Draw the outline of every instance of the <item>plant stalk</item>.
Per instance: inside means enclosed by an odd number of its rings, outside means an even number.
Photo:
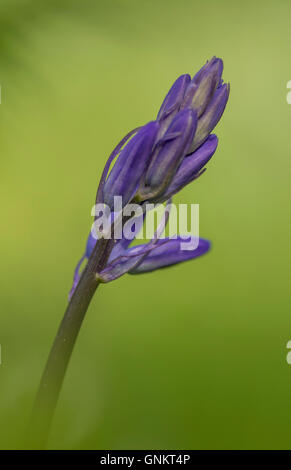
[[[111,239],[100,239],[96,245],[90,257],[79,282],[65,312],[63,319],[60,325],[47,361],[41,380],[32,412],[30,435],[33,448],[44,448],[46,444],[54,414],[64,378],[77,337],[90,302],[100,282],[95,274],[102,270],[106,264],[115,241]]]

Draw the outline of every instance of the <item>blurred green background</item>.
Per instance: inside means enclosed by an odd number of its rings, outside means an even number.
[[[290,282],[290,237],[291,107],[286,103],[287,81],[291,79],[290,36],[290,1],[262,1],[124,0],[82,1],[0,0],[0,79],[3,100],[0,106],[1,200],[1,298],[0,341],[2,349],[0,372],[0,448],[23,448],[27,422],[40,375],[66,304],[75,264],[81,255],[92,220],[90,214],[100,174],[109,152],[127,131],[154,118],[169,87],[179,74],[196,72],[213,54],[225,59],[224,79],[231,82],[231,97],[225,114],[217,129],[220,145],[204,176],[175,197],[175,202],[200,204],[200,234],[213,242],[212,252],[199,260],[144,276],[127,276],[100,289],[92,302],[76,346],[61,395],[48,447],[64,449],[291,449],[291,366],[286,363],[286,342],[291,339]]]

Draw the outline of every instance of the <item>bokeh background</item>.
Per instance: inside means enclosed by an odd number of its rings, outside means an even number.
[[[231,82],[231,97],[222,122],[217,127],[220,145],[204,176],[175,197],[175,202],[200,204],[200,234],[213,242],[212,252],[199,260],[144,276],[127,276],[100,289],[92,302],[76,346],[57,409],[48,448],[75,449],[291,449],[291,367],[286,360],[286,344],[291,338],[290,286],[291,108],[287,103],[287,81],[291,79],[290,30],[291,5],[288,1],[147,0],[125,0],[81,1],[0,0],[0,80],[3,98],[0,106],[1,280],[0,342],[3,354],[0,369],[0,448],[23,448],[28,418],[42,369],[66,304],[75,264],[81,255],[92,220],[90,214],[100,174],[109,152],[127,131],[154,118],[167,90],[179,74],[196,72],[213,54],[224,58],[224,79]]]

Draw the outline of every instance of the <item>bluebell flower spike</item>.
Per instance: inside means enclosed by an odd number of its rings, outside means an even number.
[[[213,57],[192,77],[187,74],[181,75],[174,83],[167,94],[158,113],[156,120],[132,131],[118,144],[110,156],[103,171],[97,194],[96,202],[101,202],[108,205],[113,212],[114,196],[122,196],[123,208],[132,202],[137,203],[143,208],[147,202],[162,203],[178,192],[205,172],[205,166],[215,153],[218,143],[217,135],[211,134],[222,116],[229,97],[229,84],[224,83],[222,78],[223,64],[221,59]],[[170,265],[200,256],[209,250],[210,243],[203,239],[199,240],[198,249],[191,251],[179,250],[179,238],[164,241],[156,239],[143,246],[131,247],[131,240],[120,240],[116,241],[103,272],[95,274],[104,278],[104,283],[112,280],[127,272],[140,273],[164,267],[167,257]],[[81,264],[89,258],[97,241],[89,235],[86,250],[76,269],[74,277],[73,291],[79,281]],[[116,157],[116,160],[111,171],[108,170]]]

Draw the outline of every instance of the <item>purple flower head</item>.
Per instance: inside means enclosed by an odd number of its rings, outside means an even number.
[[[160,109],[156,121],[151,122],[140,128],[134,136],[130,133],[116,148],[109,158],[103,173],[97,197],[97,201],[106,203],[109,207],[113,207],[114,196],[123,196],[123,207],[131,201],[146,201],[157,202],[165,201],[168,197],[199,176],[203,167],[213,155],[214,137],[208,140],[211,133],[223,114],[229,95],[229,85],[222,82],[223,63],[221,59],[214,57],[191,79],[189,74],[182,75],[176,80],[166,96]],[[107,175],[110,165],[117,155],[117,159],[108,177]],[[208,144],[197,155],[193,155],[207,140]],[[190,156],[191,160],[182,162]],[[129,137],[132,138],[126,143]]]
[[[166,96],[155,120],[127,134],[116,147],[110,156],[103,171],[97,193],[96,202],[104,204],[109,208],[110,231],[115,223],[115,214],[120,215],[114,208],[115,196],[122,196],[121,223],[125,226],[130,217],[124,213],[131,203],[138,204],[142,213],[147,202],[160,203],[168,200],[185,186],[199,177],[205,170],[205,166],[215,152],[218,144],[218,139],[212,132],[222,116],[229,97],[229,84],[224,84],[222,79],[223,63],[221,59],[213,57],[191,78],[189,74],[182,75],[176,80]],[[196,250],[184,251],[180,249],[180,238],[160,239],[156,234],[152,241],[144,245],[130,246],[132,240],[125,239],[117,240],[104,266],[96,275],[101,282],[109,282],[127,273],[136,274],[150,271],[198,257],[207,252],[210,246],[209,242],[200,238]],[[79,262],[75,271],[72,293],[79,282],[81,265],[90,258],[97,241],[90,233],[87,243],[85,253]],[[115,158],[116,160],[111,171],[108,172]],[[145,221],[143,213],[141,222]]]
[[[223,84],[222,78],[223,64],[221,59],[214,57],[191,79],[189,75],[182,75],[174,83],[167,95],[159,111],[157,118],[160,124],[156,143],[149,161],[148,167],[142,180],[136,198],[141,201],[148,200],[156,202],[164,201],[171,195],[177,192],[184,186],[202,174],[202,169],[212,156],[217,146],[217,138],[213,136],[209,138],[210,134],[220,119],[227,103],[229,94],[229,85]],[[199,153],[195,154],[196,149]]]

